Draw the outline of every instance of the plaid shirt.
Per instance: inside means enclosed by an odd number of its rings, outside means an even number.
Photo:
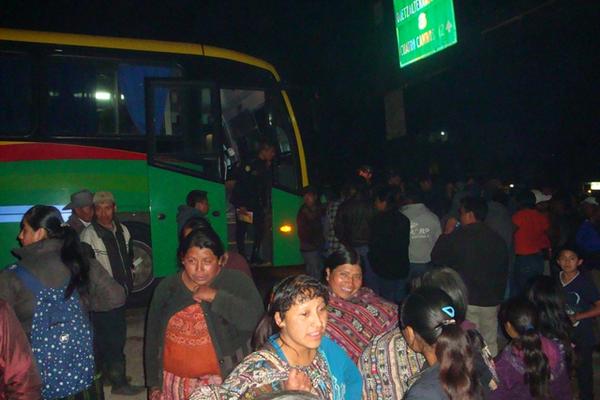
[[[325,218],[324,234],[325,232],[325,246],[326,254],[328,255],[332,253],[341,248],[341,244],[335,234],[334,226],[335,224],[335,220],[339,207],[344,200],[342,199],[330,201],[326,209]]]

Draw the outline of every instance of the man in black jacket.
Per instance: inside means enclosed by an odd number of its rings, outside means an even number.
[[[400,212],[395,201],[396,191],[390,187],[384,187],[376,191],[374,203],[376,211],[371,223],[368,259],[378,279],[378,285],[381,296],[390,301],[400,303],[406,295],[407,280],[409,272],[409,258],[410,220]]]
[[[233,190],[231,201],[236,208],[236,241],[239,255],[246,256],[245,245],[246,233],[249,225],[253,225],[253,245],[250,262],[254,264],[261,264],[265,262],[260,257],[262,239],[270,227],[265,226],[271,211],[272,162],[276,154],[275,146],[269,142],[262,142],[259,147],[257,158],[251,162],[243,166],[239,172],[239,176]]]
[[[469,196],[462,200],[460,210],[460,227],[449,233],[441,236],[432,250],[432,263],[439,265],[448,266],[455,269],[461,276],[467,286],[469,297],[469,304],[467,312],[467,319],[478,326],[480,332],[486,341],[493,356],[497,355],[497,333],[498,325],[497,321],[498,305],[502,302],[507,281],[508,265],[508,254],[507,247],[502,237],[483,223],[487,213],[487,205],[484,199]]]
[[[365,181],[360,177],[357,176],[352,178],[348,185],[348,190],[349,194],[346,200],[340,205],[335,218],[334,228],[335,234],[339,241],[345,245],[354,248],[360,256],[361,264],[364,268],[365,273],[364,278],[365,285],[372,289],[377,293],[379,292],[377,278],[371,267],[367,256],[369,251],[370,228],[371,220],[373,213],[373,207],[367,193],[367,189]]]

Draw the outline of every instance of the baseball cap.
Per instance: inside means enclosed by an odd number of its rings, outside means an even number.
[[[99,191],[94,194],[93,198],[93,202],[94,204],[98,204],[108,202],[115,203],[114,197],[112,193],[107,191]]]
[[[94,196],[92,192],[86,189],[73,193],[70,197],[70,202],[62,209],[64,210],[84,207],[93,205],[93,198]]]
[[[549,201],[552,197],[552,195],[545,195],[539,190],[535,189],[530,191],[535,195],[535,204],[541,203],[542,202]]]
[[[582,204],[599,205],[599,204],[595,197],[591,196],[587,197],[580,203]]]

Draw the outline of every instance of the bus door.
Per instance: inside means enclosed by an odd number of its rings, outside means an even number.
[[[239,174],[245,174],[244,170],[257,157],[260,143],[266,140],[275,146],[276,156],[272,163],[272,186],[269,204],[265,211],[264,232],[258,256],[263,261],[263,265],[296,265],[301,263],[298,240],[295,226],[296,214],[301,203],[301,198],[298,194],[300,188],[299,153],[291,122],[291,118],[280,89],[276,88],[223,87],[219,88],[222,117],[222,125],[226,151],[225,158],[227,173],[226,181],[232,184],[227,186],[232,189]],[[229,226],[230,247],[236,246],[234,241],[236,225],[235,209],[230,205],[228,216]],[[246,239],[244,253],[249,256],[252,252],[253,234],[249,232]]]
[[[177,263],[176,252],[178,244],[178,215],[183,218],[184,213],[192,214],[196,211],[179,207],[185,206],[187,194],[192,190],[202,190],[208,193],[209,209],[206,218],[225,243],[227,237],[226,228],[226,200],[224,184],[223,143],[221,138],[220,109],[218,94],[214,85],[210,83],[177,79],[146,79],[146,129],[149,142],[148,161],[148,183],[154,268],[157,276],[163,276],[175,271]]]

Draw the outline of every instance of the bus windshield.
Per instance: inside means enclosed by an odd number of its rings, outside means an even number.
[[[225,136],[233,151],[228,152],[228,163],[235,164],[252,159],[255,155],[260,141],[265,139],[269,140],[277,145],[278,159],[278,164],[275,169],[274,183],[288,189],[298,190],[297,172],[295,168],[296,161],[294,156],[295,150],[292,137],[293,132],[289,116],[285,109],[281,94],[275,90],[270,91],[259,89],[221,89],[220,94],[222,113],[222,120]]]

